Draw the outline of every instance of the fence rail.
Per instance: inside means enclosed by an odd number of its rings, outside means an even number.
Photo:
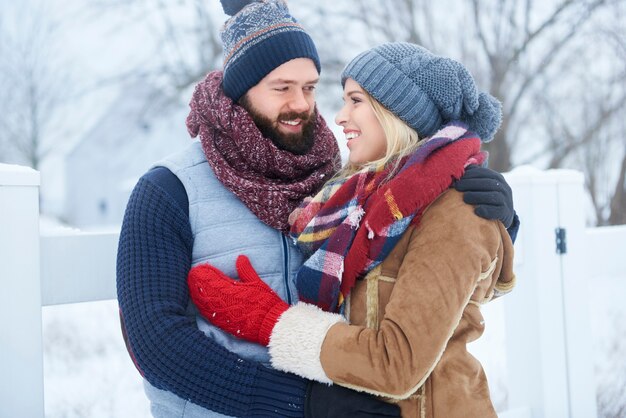
[[[620,275],[626,270],[626,261],[620,253],[626,238],[626,227],[584,229],[582,174],[563,170],[545,172],[523,167],[506,175],[515,192],[515,205],[523,223],[516,245],[516,270],[518,286],[505,300],[508,410],[499,416],[509,418],[596,417],[595,390],[593,382],[588,313],[586,306],[587,283],[590,277]],[[39,173],[28,168],[0,164],[0,276],[3,290],[0,294],[0,417],[44,417],[44,406],[41,313],[42,306],[109,299],[115,298],[115,260],[119,232],[88,233],[74,230],[39,231]],[[567,249],[566,254],[556,254],[555,228],[566,229]]]
[[[116,254],[119,237],[119,232],[87,232],[75,231],[56,233],[42,233],[40,241],[41,251],[41,280],[42,306],[113,299],[116,299],[115,278]]]

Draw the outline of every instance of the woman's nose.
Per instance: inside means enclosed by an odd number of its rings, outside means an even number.
[[[344,105],[338,112],[335,117],[335,123],[340,126],[344,125],[347,121],[347,115],[346,106]]]

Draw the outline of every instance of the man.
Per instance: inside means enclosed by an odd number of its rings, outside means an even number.
[[[143,378],[154,417],[277,416],[309,417],[344,416],[356,417],[399,416],[398,408],[361,393],[315,383],[271,369],[266,349],[229,336],[204,320],[189,299],[186,276],[192,266],[207,261],[234,277],[235,258],[242,253],[248,256],[265,282],[290,304],[298,297],[292,280],[303,258],[285,234],[289,229],[287,217],[305,196],[314,194],[339,167],[337,142],[315,108],[315,89],[321,68],[314,43],[280,0],[253,2],[222,0],[225,11],[232,16],[222,30],[225,58],[223,71],[212,72],[195,88],[187,124],[190,134],[201,138],[186,150],[159,163],[140,179],[129,200],[119,242],[117,276],[121,320],[128,350]],[[494,210],[483,205],[478,208],[510,225],[513,210],[502,205]],[[499,185],[490,192],[498,199],[511,194]],[[483,178],[489,184],[503,181]]]

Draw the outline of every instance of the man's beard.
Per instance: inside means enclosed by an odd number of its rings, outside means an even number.
[[[315,141],[314,135],[315,127],[315,122],[317,118],[317,112],[316,108],[312,113],[302,112],[304,113],[288,112],[279,114],[276,120],[271,119],[262,114],[249,103],[246,96],[243,96],[238,103],[247,110],[256,125],[263,136],[271,140],[278,148],[292,153],[298,155],[303,155],[309,152],[313,146]],[[302,129],[300,133],[284,133],[279,130],[278,126],[279,120],[293,120],[300,119],[302,125]]]

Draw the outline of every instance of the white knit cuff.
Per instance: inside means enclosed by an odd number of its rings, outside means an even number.
[[[317,306],[301,302],[287,309],[279,318],[273,329],[268,346],[272,365],[275,369],[293,373],[305,378],[325,383],[332,383],[323,370],[320,359],[321,347],[328,331],[335,323],[346,322],[343,316],[323,311]]]

